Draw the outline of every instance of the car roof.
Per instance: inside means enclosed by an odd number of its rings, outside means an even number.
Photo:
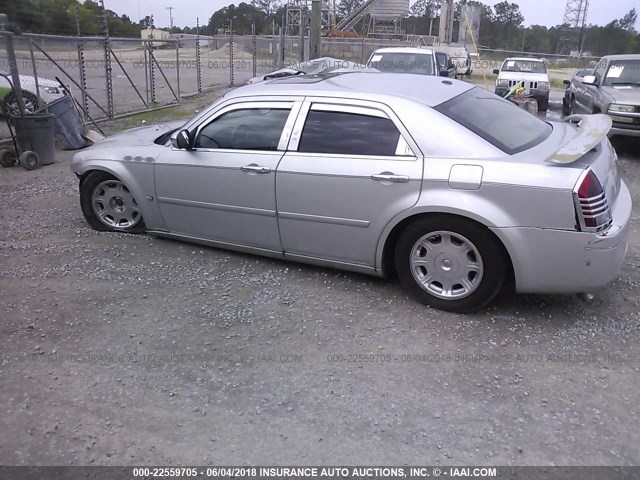
[[[608,55],[602,58],[605,58],[609,60],[640,60],[640,54],[622,54],[618,55]]]
[[[342,72],[317,75],[303,75],[291,77],[286,77],[241,87],[228,93],[225,98],[249,96],[278,96],[282,95],[307,96],[330,96],[344,98],[376,100],[383,100],[390,97],[399,97],[412,99],[431,107],[436,106],[461,94],[476,87],[468,83],[436,76],[401,73],[367,72]]]
[[[434,50],[430,48],[408,47],[386,47],[384,48],[376,49],[374,53],[407,53],[426,54],[430,54],[434,52]]]

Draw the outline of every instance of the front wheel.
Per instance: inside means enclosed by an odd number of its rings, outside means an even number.
[[[81,207],[86,220],[93,229],[100,231],[110,231],[132,233],[142,233],[146,229],[138,203],[129,189],[122,181],[104,172],[97,171],[89,174],[87,178],[81,183],[80,195]]]
[[[488,304],[499,292],[504,282],[507,266],[503,253],[496,239],[482,226],[462,218],[438,216],[419,220],[409,225],[400,235],[395,252],[395,267],[401,284],[419,301],[438,309],[460,313],[465,313],[477,310]]]

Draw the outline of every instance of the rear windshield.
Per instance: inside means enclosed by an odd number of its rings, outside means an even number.
[[[503,64],[502,71],[505,72],[516,72],[533,73],[546,74],[547,70],[544,62],[539,61],[517,60],[508,60]]]
[[[533,147],[545,140],[552,132],[552,126],[508,101],[481,88],[476,87],[450,100],[439,105],[435,109],[465,127],[508,154],[515,154]]]
[[[372,56],[368,66],[384,72],[401,73],[408,73],[428,75],[435,75],[435,69],[432,54],[412,53],[374,53]]]

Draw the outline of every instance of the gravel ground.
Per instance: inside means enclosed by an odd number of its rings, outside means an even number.
[[[0,465],[265,464],[337,464],[636,465],[640,464],[639,373],[640,365],[640,237],[636,212],[629,251],[620,278],[588,303],[571,296],[518,296],[506,291],[491,308],[474,315],[457,315],[428,309],[408,298],[395,282],[152,238],[95,232],[86,225],[79,207],[77,181],[68,168],[71,153],[59,152],[59,163],[31,172],[18,168],[0,170],[0,433]],[[640,142],[616,141],[624,176],[640,206]]]

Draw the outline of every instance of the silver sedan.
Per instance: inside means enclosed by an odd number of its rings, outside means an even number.
[[[494,298],[508,277],[513,277],[518,293],[578,293],[603,288],[617,276],[626,252],[632,205],[628,189],[619,177],[616,154],[606,135],[612,124],[608,116],[571,116],[568,122],[547,122],[482,89],[454,80],[406,74],[364,73],[290,77],[246,86],[225,95],[186,124],[137,128],[108,138],[75,155],[71,169],[79,176],[81,208],[89,224],[98,230],[149,234],[245,252],[378,275],[393,274],[418,301],[442,309],[464,313],[481,308]]]

